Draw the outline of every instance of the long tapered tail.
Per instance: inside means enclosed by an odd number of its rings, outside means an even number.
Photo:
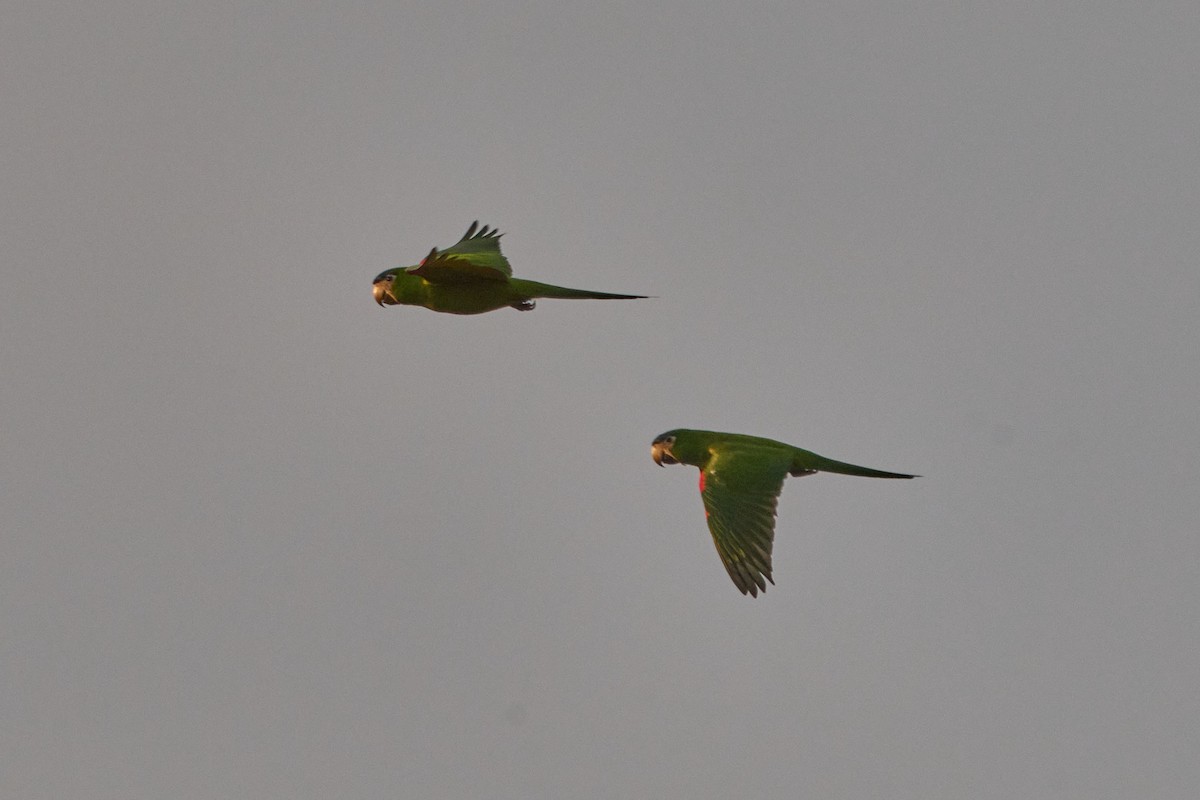
[[[510,285],[523,295],[532,298],[572,299],[645,299],[646,296],[600,292],[574,289],[521,279],[510,279]]]
[[[891,472],[869,468],[829,459],[801,449],[793,461],[793,470],[808,471],[812,470],[856,476],[879,478],[902,479],[921,477],[917,475]]]

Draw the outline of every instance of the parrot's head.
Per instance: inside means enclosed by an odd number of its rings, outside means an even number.
[[[652,443],[651,451],[652,459],[660,466],[664,466],[670,464],[676,464],[680,463],[673,453],[673,448],[677,439],[675,430],[659,435]]]
[[[396,304],[397,300],[392,292],[392,286],[398,270],[394,269],[383,272],[374,279],[373,286],[373,295],[375,300],[381,307],[385,305],[385,299],[390,304]]]

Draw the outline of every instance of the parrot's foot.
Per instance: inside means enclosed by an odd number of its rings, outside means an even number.
[[[536,305],[536,300],[531,299],[517,301],[511,304],[512,307],[520,311],[529,311],[534,309]]]

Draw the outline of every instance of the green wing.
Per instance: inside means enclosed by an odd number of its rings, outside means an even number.
[[[420,264],[405,271],[423,278],[431,283],[447,284],[486,281],[506,281],[512,273],[509,263],[500,251],[499,239],[502,234],[487,226],[477,230],[478,221],[472,223],[460,241],[451,247],[441,250],[434,248]]]
[[[777,500],[788,472],[789,460],[786,453],[734,448],[725,445],[714,449],[706,468],[701,471],[700,487],[708,524],[718,552],[732,580],[740,591],[756,597],[759,591],[765,591],[767,582],[772,582],[771,561]]]

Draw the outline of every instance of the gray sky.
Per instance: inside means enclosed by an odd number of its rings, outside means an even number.
[[[458,797],[1184,798],[1200,783],[1200,495],[1195,485],[1200,447],[1200,14],[1193,3],[816,4],[558,3],[436,4],[11,3],[0,25],[3,422],[0,587],[0,795],[25,798]],[[910,483],[821,475],[785,485],[777,531],[774,587],[755,601],[736,592],[712,548],[691,468],[656,469],[648,443],[670,427],[703,427],[768,435],[850,462],[925,475]],[[462,318],[373,304],[370,278],[456,240],[474,218],[501,228],[516,275],[569,286],[658,296],[635,302],[542,302],[536,311]]]

